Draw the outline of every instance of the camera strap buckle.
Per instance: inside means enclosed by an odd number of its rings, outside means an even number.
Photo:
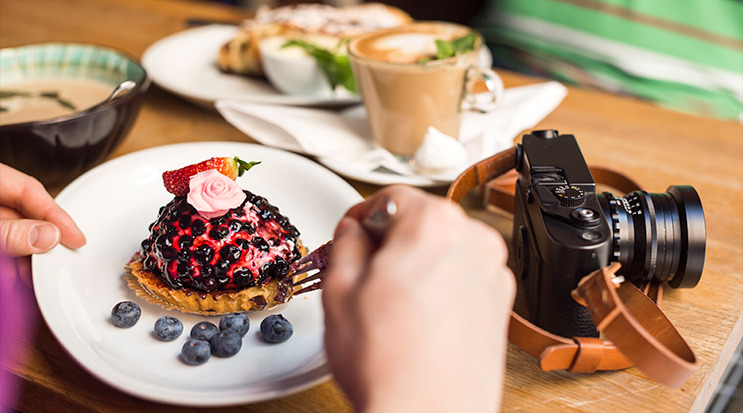
[[[592,273],[581,280],[571,294],[576,301],[586,306],[597,328],[637,367],[654,380],[674,388],[679,388],[698,367],[696,357],[686,342],[654,301],[631,283],[624,282],[617,286],[612,280],[621,264],[615,263]]]

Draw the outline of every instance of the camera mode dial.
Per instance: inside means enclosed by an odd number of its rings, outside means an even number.
[[[554,188],[553,191],[554,195],[562,206],[571,207],[581,205],[585,199],[585,192],[580,188],[576,186],[570,185],[561,185]]]

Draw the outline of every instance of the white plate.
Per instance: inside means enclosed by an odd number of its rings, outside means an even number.
[[[179,360],[180,350],[192,326],[199,321],[208,320],[218,324],[219,317],[188,315],[175,311],[166,311],[139,298],[123,282],[124,266],[148,234],[148,225],[155,220],[159,208],[173,198],[162,186],[161,173],[214,156],[239,156],[245,160],[262,160],[260,164],[237,179],[242,187],[265,197],[280,209],[300,231],[303,242],[311,249],[331,238],[334,227],[347,208],[361,200],[361,196],[341,178],[319,165],[301,156],[255,144],[222,142],[205,142],[163,146],[123,156],[98,166],[80,177],[59,194],[57,201],[73,217],[87,237],[87,245],[75,251],[60,246],[49,253],[33,256],[34,287],[40,311],[56,338],[80,364],[98,378],[121,391],[146,399],[173,404],[203,406],[233,405],[275,398],[305,389],[327,379],[330,375],[323,347],[323,316],[319,293],[311,293],[296,297],[288,303],[271,310],[249,314],[251,325],[239,353],[231,358],[212,357],[204,366],[188,366]],[[266,315],[281,313],[293,323],[296,332],[289,341],[276,345],[265,344],[257,334],[260,322]],[[111,308],[122,300],[133,300],[142,307],[142,317],[136,325],[128,329],[116,328],[110,321]],[[173,342],[160,342],[152,334],[155,320],[166,313],[180,318],[184,324],[184,334]]]
[[[149,46],[142,56],[142,64],[153,81],[161,87],[171,92],[201,105],[212,106],[217,99],[239,99],[252,102],[293,105],[333,105],[344,106],[360,101],[357,97],[330,99],[323,97],[286,95],[279,92],[264,79],[225,73],[219,70],[216,61],[220,47],[236,35],[238,28],[234,26],[220,25],[208,25],[179,32],[161,39]]]

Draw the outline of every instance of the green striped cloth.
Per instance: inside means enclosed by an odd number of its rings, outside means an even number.
[[[493,53],[495,63],[513,69],[546,75],[565,82],[593,86],[650,100],[662,106],[704,116],[743,121],[743,2],[739,0],[492,0],[474,24],[486,39]]]

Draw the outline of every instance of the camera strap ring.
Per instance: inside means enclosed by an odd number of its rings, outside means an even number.
[[[509,327],[509,339],[523,350],[539,359],[541,369],[545,371],[562,369],[567,371],[591,373],[600,370],[619,370],[635,365],[652,378],[671,387],[678,388],[695,371],[698,365],[692,351],[654,301],[662,296],[662,284],[654,283],[645,287],[645,294],[628,281],[618,287],[621,293],[614,292],[612,277],[618,267],[611,266],[596,271],[583,279],[573,296],[587,303],[589,311],[597,327],[608,337],[618,339],[618,342],[593,338],[567,338],[555,335],[539,327],[512,311]],[[466,170],[453,182],[448,191],[447,197],[458,204],[472,189],[480,188],[483,202],[513,212],[515,183],[517,175],[510,171],[514,168],[517,157],[516,149],[512,148],[477,163]],[[596,181],[628,193],[641,187],[631,179],[610,169],[594,167],[590,169]],[[605,307],[591,308],[596,302],[603,303],[608,299],[613,310],[607,313],[598,311]],[[610,280],[604,283],[587,281],[602,278]]]

